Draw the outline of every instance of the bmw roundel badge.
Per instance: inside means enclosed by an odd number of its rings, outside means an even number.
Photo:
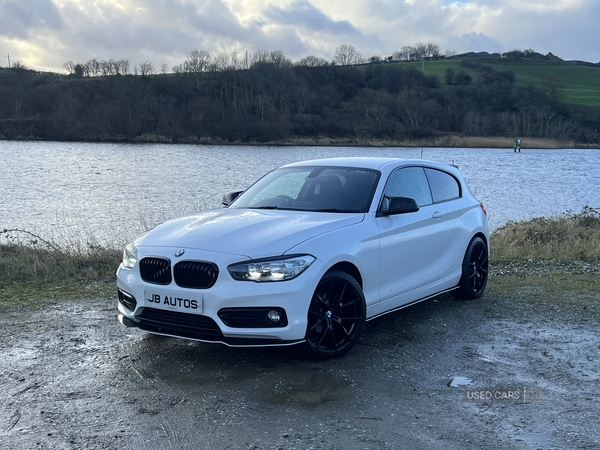
[[[185,249],[178,249],[175,253],[175,257],[180,257],[185,253]]]

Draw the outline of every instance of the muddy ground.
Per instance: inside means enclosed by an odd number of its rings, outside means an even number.
[[[566,290],[545,291],[531,286],[508,293],[494,288],[494,277],[483,299],[471,302],[455,301],[448,294],[368,323],[363,338],[348,356],[324,363],[307,360],[289,348],[261,349],[233,349],[221,346],[153,336],[121,327],[116,320],[115,298],[48,301],[36,306],[4,306],[0,308],[0,448],[10,449],[332,449],[600,449],[599,356],[598,308],[572,307],[573,293]],[[591,293],[578,304],[593,305],[599,300]],[[483,392],[484,401],[473,401],[474,391]],[[504,398],[485,401],[486,391]]]

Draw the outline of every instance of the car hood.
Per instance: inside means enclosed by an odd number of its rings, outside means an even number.
[[[138,247],[172,247],[194,249],[242,255],[252,259],[282,255],[295,246],[315,236],[358,223],[364,219],[364,213],[331,213],[279,210],[217,209],[202,212],[166,222],[138,238],[134,244]]]

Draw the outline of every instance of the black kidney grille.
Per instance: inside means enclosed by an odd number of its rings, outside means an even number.
[[[145,281],[149,283],[164,285],[170,284],[172,279],[171,277],[170,262],[168,259],[151,257],[146,257],[141,260],[139,264],[141,278]]]
[[[176,284],[181,287],[196,289],[207,289],[213,286],[217,279],[219,271],[217,266],[213,263],[198,261],[180,261],[174,267],[174,276]]]

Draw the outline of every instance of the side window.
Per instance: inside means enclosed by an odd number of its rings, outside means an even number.
[[[453,176],[445,172],[439,170],[428,168],[424,168],[430,185],[434,203],[437,203],[460,198],[461,195],[459,183]]]
[[[398,196],[414,198],[419,206],[429,205],[433,203],[428,181],[423,168],[419,167],[409,167],[400,169],[392,173],[389,178],[384,193],[385,196]]]

